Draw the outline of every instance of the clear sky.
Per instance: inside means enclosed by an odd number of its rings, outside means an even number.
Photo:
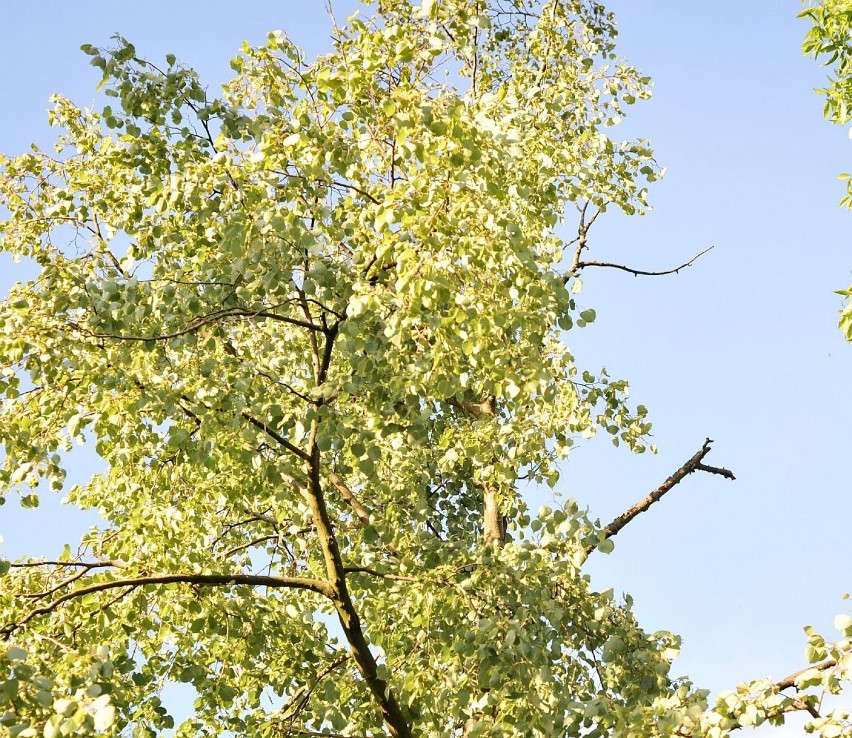
[[[717,440],[707,462],[733,469],[738,481],[694,475],[618,535],[615,552],[592,563],[595,584],[633,593],[640,619],[648,630],[667,628],[684,636],[684,653],[676,668],[704,686],[719,690],[756,676],[782,677],[804,665],[802,625],[812,624],[830,633],[832,616],[850,607],[840,596],[852,588],[850,453],[852,350],[835,328],[841,300],[832,292],[852,282],[851,214],[836,206],[844,190],[835,175],[852,167],[852,146],[846,131],[824,123],[814,88],[824,83],[825,71],[799,53],[805,23],[796,19],[799,3],[787,0],[721,0],[711,3],[609,1],[619,20],[621,53],[656,80],[654,99],[633,109],[622,135],[649,137],[669,174],[650,191],[654,212],[642,218],[606,214],[589,234],[593,258],[651,270],[675,266],[712,243],[716,248],[680,275],[642,279],[604,268],[586,273],[581,302],[599,313],[596,325],[568,336],[580,365],[630,379],[633,399],[650,407],[659,455],[634,457],[601,438],[578,449],[566,468],[560,491],[585,503],[605,523],[653,488],[697,450],[706,436]],[[4,7],[4,41],[0,48],[0,152],[21,153],[32,140],[47,146],[53,138],[45,120],[49,94],[60,91],[83,105],[92,101],[99,76],[79,49],[80,43],[105,44],[116,31],[130,39],[143,56],[155,59],[173,51],[213,88],[229,76],[228,62],[244,39],[259,44],[270,29],[283,28],[311,54],[327,49],[330,25],[321,0],[227,3],[220,0],[58,3],[35,0]],[[66,541],[73,543],[85,519],[51,503],[36,511],[20,511],[10,504],[0,509],[1,554],[54,553]],[[0,289],[20,276],[4,261],[0,263]],[[339,19],[356,5],[350,0],[334,0]],[[92,461],[81,457],[73,475],[84,479]],[[791,728],[774,735],[799,735]]]

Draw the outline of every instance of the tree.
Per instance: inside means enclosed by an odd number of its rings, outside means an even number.
[[[72,504],[98,510],[105,523],[57,560],[3,561],[0,630],[5,642],[0,724],[13,736],[127,732],[147,736],[175,726],[159,695],[168,683],[189,683],[198,694],[194,715],[177,727],[177,735],[667,735],[716,736],[806,709],[823,736],[840,735],[845,716],[817,714],[819,689],[837,690],[848,674],[852,619],[842,616],[837,644],[810,633],[810,667],[779,682],[750,682],[708,704],[708,693],[668,674],[679,643],[674,634],[643,632],[626,601],[593,590],[582,568],[594,551],[610,552],[617,532],[695,471],[733,478],[731,471],[707,464],[710,440],[655,490],[606,526],[591,520],[577,502],[532,513],[523,500],[526,485],[555,484],[572,445],[600,430],[638,453],[648,448],[647,410],[628,405],[626,383],[578,366],[561,338],[596,318],[576,303],[583,273],[599,266],[641,271],[588,258],[587,233],[605,210],[643,211],[646,185],[660,175],[646,141],[616,142],[605,134],[635,100],[649,97],[649,81],[615,57],[613,18],[596,2],[383,1],[375,21],[352,20],[337,31],[333,51],[312,63],[280,32],[233,60],[234,79],[216,99],[171,55],[161,67],[140,58],[124,38],[111,51],[86,47],[113,102],[95,113],[56,97],[51,119],[60,130],[56,154],[36,150],[1,162],[2,249],[38,265],[38,277],[14,287],[1,308],[3,490],[33,507],[43,485],[64,491]],[[108,470],[66,490],[63,467],[75,443],[93,443]],[[574,238],[559,236],[575,206],[579,215]]]
[[[852,36],[850,32],[852,25],[852,4],[847,0],[824,0],[808,3],[800,15],[812,23],[803,43],[803,50],[805,54],[824,61],[825,65],[831,67],[833,74],[828,80],[828,86],[817,91],[825,97],[824,114],[827,120],[838,125],[847,125],[852,118]],[[841,313],[840,326],[848,340],[852,340],[852,304],[848,300],[852,295],[852,287],[838,293],[847,298],[847,304]],[[844,207],[852,208],[852,174],[842,174],[840,178],[846,181],[847,193],[840,202]]]

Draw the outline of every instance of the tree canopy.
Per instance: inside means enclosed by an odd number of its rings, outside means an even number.
[[[649,80],[616,56],[614,19],[600,4],[585,1],[381,0],[372,19],[353,18],[336,30],[332,52],[311,61],[280,31],[233,59],[234,78],[217,98],[174,57],[149,62],[123,37],[109,50],[86,46],[109,103],[89,111],[57,95],[50,119],[59,131],[55,149],[0,158],[0,249],[37,266],[37,277],[15,285],[0,305],[1,491],[33,507],[48,486],[104,521],[57,560],[0,561],[1,725],[13,737],[101,733],[203,735],[713,736],[807,710],[812,729],[829,738],[849,730],[845,711],[818,712],[820,691],[838,692],[850,669],[852,617],[838,616],[835,642],[809,631],[809,666],[780,681],[750,681],[716,697],[669,672],[680,642],[672,633],[643,631],[628,599],[595,590],[583,568],[590,554],[611,552],[617,532],[695,471],[733,479],[732,471],[708,463],[710,440],[658,487],[606,526],[591,520],[577,500],[532,512],[523,494],[530,485],[555,485],[574,444],[599,433],[637,453],[650,448],[647,409],[629,404],[626,382],[576,362],[564,338],[595,320],[595,310],[578,304],[583,275],[598,266],[640,271],[590,258],[586,233],[608,209],[642,213],[648,184],[661,175],[648,143],[609,136],[630,105],[649,96]],[[80,486],[65,485],[67,458],[76,444],[92,444],[108,468]],[[161,700],[164,687],[188,684],[197,692],[193,715],[177,725]]]

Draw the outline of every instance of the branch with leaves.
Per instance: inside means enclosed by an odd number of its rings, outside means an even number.
[[[305,577],[290,577],[266,575],[240,574],[190,574],[170,573],[164,574],[112,579],[79,587],[56,598],[45,605],[35,608],[16,620],[0,627],[0,634],[6,639],[16,631],[22,628],[35,618],[53,613],[64,604],[99,592],[117,589],[126,589],[126,594],[135,589],[148,586],[160,586],[172,584],[186,584],[204,587],[243,585],[258,587],[297,589],[314,592],[331,599],[334,593],[327,581]],[[63,584],[71,584],[70,580]]]

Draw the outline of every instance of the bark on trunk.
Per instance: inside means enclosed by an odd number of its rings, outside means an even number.
[[[500,548],[504,547],[506,540],[506,530],[505,519],[499,509],[498,492],[496,487],[487,487],[484,491],[484,505],[483,524],[484,540],[486,545],[494,545]]]

